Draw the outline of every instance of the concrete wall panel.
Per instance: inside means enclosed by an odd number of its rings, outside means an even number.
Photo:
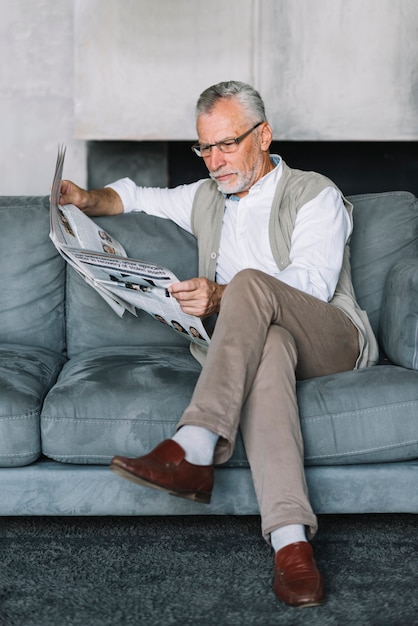
[[[110,139],[194,139],[193,105],[201,90],[215,82],[235,78],[253,83],[262,92],[277,138],[293,140],[409,140],[418,138],[417,60],[418,56],[418,3],[414,0],[242,0],[213,0],[209,3],[198,0],[141,0],[126,0],[122,3],[111,0],[77,0],[76,5],[76,105],[77,135],[81,138]]]
[[[213,0],[206,2],[199,0],[126,0],[119,2],[112,0],[77,0],[76,5],[76,132],[78,137],[86,139],[187,139],[195,137],[194,104],[199,93],[210,84],[237,77],[250,82],[254,77],[252,73],[253,43],[252,0]]]
[[[15,2],[0,0],[1,9],[0,30],[0,194],[5,195],[31,194],[48,195],[54,170],[58,144],[63,142],[69,147],[64,172],[82,184],[86,181],[86,143],[74,140],[74,108],[73,104],[74,82],[73,44],[74,38],[72,0],[19,0]]]

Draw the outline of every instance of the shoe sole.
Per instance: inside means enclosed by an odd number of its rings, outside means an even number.
[[[168,493],[170,495],[190,500],[204,504],[209,504],[211,500],[211,493],[195,491],[174,491],[170,489],[148,481],[131,473],[116,465],[111,464],[110,469],[119,476],[135,484],[151,488]]]
[[[301,609],[306,608],[312,607],[321,606],[324,604],[325,604],[325,600],[321,600],[319,601],[315,601],[298,604],[293,605],[291,604],[288,605],[293,607]]]

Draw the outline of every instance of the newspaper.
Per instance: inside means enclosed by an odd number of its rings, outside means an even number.
[[[200,345],[208,346],[210,340],[200,318],[184,313],[176,299],[170,295],[168,287],[179,280],[171,271],[163,267],[127,257],[123,246],[74,205],[60,205],[59,201],[62,175],[66,148],[60,147],[58,151],[57,163],[50,196],[50,237],[60,254],[108,304],[121,318],[126,310],[135,316],[140,308],[158,321],[168,326],[189,340]]]

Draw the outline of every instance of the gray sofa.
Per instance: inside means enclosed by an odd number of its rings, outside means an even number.
[[[212,503],[205,506],[133,485],[116,477],[107,466],[113,454],[139,456],[173,433],[175,424],[187,404],[199,372],[186,341],[142,312],[120,319],[88,285],[64,263],[49,239],[49,199],[38,197],[4,197],[0,199],[1,239],[0,315],[0,515],[148,515],[171,514],[257,514],[258,508],[242,442],[239,438],[232,460],[217,469]],[[408,192],[353,196],[355,226],[351,244],[353,280],[360,305],[367,311],[382,348],[381,363],[373,368],[299,382],[298,397],[305,443],[306,469],[312,502],[317,513],[418,512],[418,201]],[[140,214],[136,214],[96,220],[122,243],[131,257],[157,262],[172,269],[181,279],[197,274],[197,257],[194,239],[170,222]]]

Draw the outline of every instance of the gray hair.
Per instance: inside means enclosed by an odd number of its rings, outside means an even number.
[[[210,113],[219,100],[225,98],[235,98],[238,100],[249,117],[249,120],[254,124],[261,121],[267,121],[264,103],[258,91],[248,84],[238,81],[221,82],[208,88],[201,93],[196,105],[196,117],[202,114]]]

